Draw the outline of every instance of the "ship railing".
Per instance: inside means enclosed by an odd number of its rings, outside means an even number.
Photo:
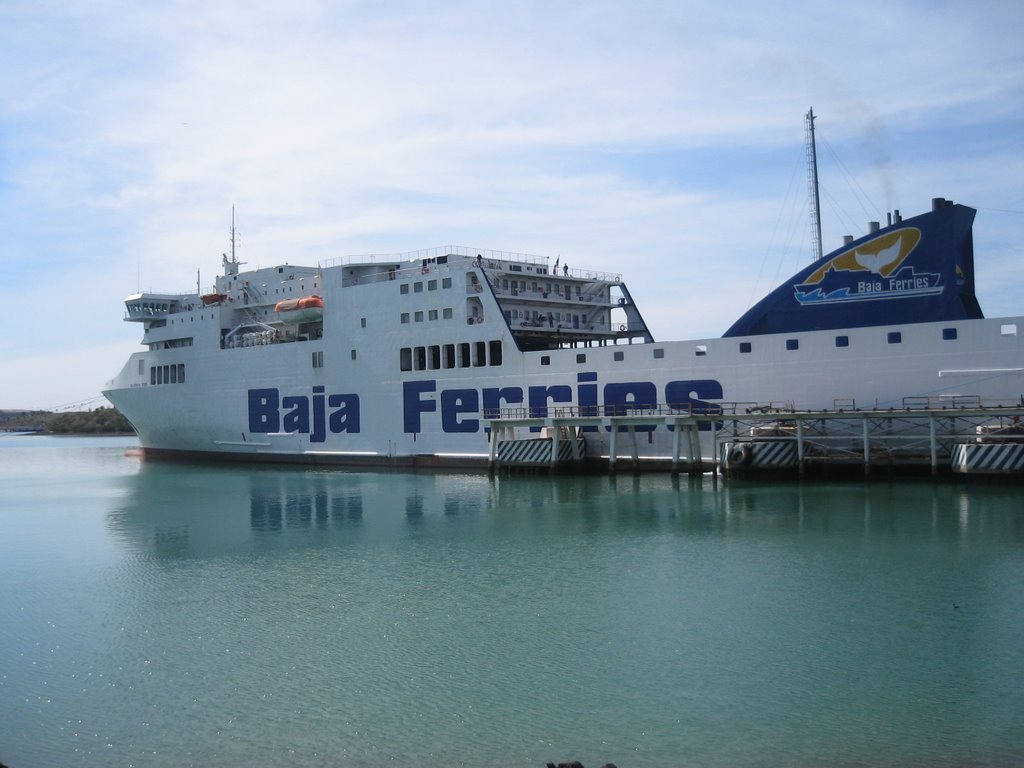
[[[511,420],[549,418],[579,418],[669,416],[716,416],[722,413],[721,406],[713,403],[689,403],[685,404],[630,404],[576,405],[521,406],[484,409],[483,418],[492,420],[505,419]]]
[[[326,260],[320,263],[323,268],[356,264],[371,264],[400,261],[421,261],[425,259],[434,259],[444,256],[456,256],[481,257],[485,267],[487,261],[497,262],[508,261],[538,265],[546,265],[549,258],[529,254],[449,245],[413,251],[352,255]]]
[[[393,271],[394,262],[417,262],[432,261],[445,256],[459,256],[473,259],[475,265],[485,270],[506,272],[520,276],[554,276],[555,272],[549,265],[550,258],[531,254],[451,245],[406,252],[353,255],[320,261],[320,268],[356,265],[387,265],[393,268],[371,275],[377,279],[396,279],[390,275],[415,273],[421,266],[407,267]],[[622,283],[622,274],[598,270],[570,268],[558,270],[558,276],[609,283]],[[521,272],[513,267],[528,265],[534,269],[527,272]],[[435,266],[429,263],[424,266],[429,268]],[[361,276],[364,283],[367,276]]]
[[[500,286],[495,281],[491,283],[495,295],[504,298],[514,298],[526,301],[541,301],[553,304],[563,305],[570,304],[577,306],[605,307],[612,308],[621,305],[617,302],[603,296],[603,287],[599,286],[596,291],[573,297],[567,297],[562,293],[540,289],[534,290]]]

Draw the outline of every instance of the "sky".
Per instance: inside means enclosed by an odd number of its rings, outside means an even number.
[[[123,298],[139,290],[182,292],[211,285],[227,249],[232,205],[241,236],[239,258],[252,267],[285,263],[314,265],[336,257],[454,245],[537,254],[575,267],[620,273],[658,341],[720,336],[757,299],[812,259],[803,115],[814,107],[825,252],[897,208],[906,217],[928,210],[934,196],[974,206],[977,295],[987,316],[1021,315],[1024,178],[1024,4],[1014,0],[900,2],[621,1],[189,0],[0,0],[0,308],[7,330],[0,341],[0,408],[64,409],[102,405],[100,392],[140,343],[141,327],[124,321]]]

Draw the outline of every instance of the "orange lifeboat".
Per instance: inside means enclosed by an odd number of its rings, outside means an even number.
[[[322,298],[316,295],[295,299],[282,300],[275,305],[275,311],[281,321],[294,323],[313,322],[322,319],[323,303]]]

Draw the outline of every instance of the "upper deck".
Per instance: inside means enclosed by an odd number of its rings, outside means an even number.
[[[443,318],[472,326],[488,322],[487,329],[506,328],[520,350],[539,350],[570,346],[604,345],[622,340],[654,341],[619,274],[550,266],[547,259],[531,255],[454,246],[405,253],[353,256],[330,261],[316,267],[284,265],[240,271],[238,262],[226,257],[224,272],[209,291],[186,294],[137,294],[126,299],[126,320],[145,322],[145,344],[192,345],[190,340],[175,337],[175,329],[183,324],[173,318],[193,313],[198,319],[217,320],[222,349],[322,338],[325,329],[322,315],[281,311],[287,302],[316,294],[324,307],[344,308],[371,301],[383,311],[396,307],[395,319],[409,324],[409,333],[417,333],[420,316],[438,317],[438,309],[419,311],[425,298],[444,295]],[[374,289],[373,298],[356,298],[363,291]],[[385,285],[395,285],[393,300],[388,291],[380,292]],[[422,326],[425,332],[436,333],[438,326]]]

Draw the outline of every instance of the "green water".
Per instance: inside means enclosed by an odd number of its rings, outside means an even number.
[[[993,766],[1024,765],[1024,498],[1019,487],[920,483],[803,485],[716,484],[664,476],[560,478],[144,464],[126,453],[130,440],[2,437],[0,455],[0,762],[10,766],[533,766],[576,758],[588,766]]]

